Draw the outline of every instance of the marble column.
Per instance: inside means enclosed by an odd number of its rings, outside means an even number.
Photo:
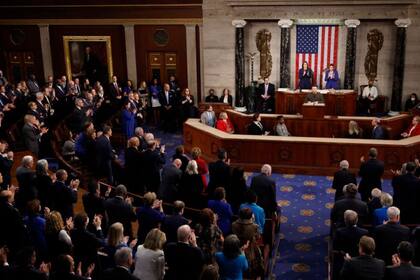
[[[186,36],[187,58],[187,69],[188,87],[194,96],[194,100],[198,103],[197,88],[197,72],[196,49],[196,33],[194,24],[185,24],[186,32]]]
[[[279,88],[290,88],[291,79],[290,70],[290,48],[291,26],[293,25],[293,21],[289,19],[283,19],[278,21],[278,24],[281,29],[280,48],[280,83]]]
[[[40,33],[40,38],[42,57],[44,73],[44,76],[45,82],[50,74],[51,75],[54,76],[52,64],[52,60],[50,43],[49,26],[50,25],[38,25]]]
[[[137,76],[136,53],[135,38],[134,25],[132,24],[126,24],[125,26],[124,24],[125,43],[126,51],[126,55],[127,73],[128,79],[132,80],[133,84],[136,88],[137,84]]]
[[[244,42],[244,27],[246,24],[246,20],[233,20],[232,25],[236,28],[235,37],[235,107],[244,107],[244,100],[245,78],[245,65]]]
[[[355,80],[356,58],[356,53],[357,31],[357,26],[360,25],[360,21],[356,19],[349,19],[344,22],[347,27],[347,33],[346,52],[345,65],[344,88],[347,89],[355,89],[354,80]]]
[[[411,19],[399,19],[394,22],[397,26],[397,35],[395,52],[394,69],[391,104],[391,111],[396,112],[401,111],[402,103],[402,95],[404,75],[405,59],[406,37],[406,29],[411,23]]]

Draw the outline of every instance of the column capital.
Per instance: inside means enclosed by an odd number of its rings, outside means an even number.
[[[293,24],[294,23],[293,20],[289,19],[280,19],[278,22],[279,27],[284,28],[290,28]]]
[[[236,28],[242,28],[248,23],[244,20],[232,20],[232,26],[234,26]]]
[[[398,19],[394,22],[397,27],[402,28],[407,28],[412,23],[410,18],[405,18],[407,19]]]
[[[360,25],[360,20],[356,19],[348,19],[344,21],[344,24],[349,28],[355,28]]]

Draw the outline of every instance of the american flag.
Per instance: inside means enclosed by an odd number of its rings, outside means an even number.
[[[296,48],[296,67],[295,71],[296,75],[295,82],[295,88],[298,88],[299,70],[302,66],[303,62],[307,61],[309,67],[314,71],[313,84],[318,86],[323,85],[324,72],[330,63],[333,63],[337,69],[339,30],[339,25],[297,25]]]

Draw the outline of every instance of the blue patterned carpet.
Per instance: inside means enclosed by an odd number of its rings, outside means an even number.
[[[277,237],[280,246],[272,253],[276,254],[272,277],[273,279],[292,280],[310,280],[327,279],[327,259],[328,239],[330,227],[330,211],[333,205],[334,195],[334,190],[330,188],[332,181],[332,177],[279,174],[273,174],[277,187],[277,200],[279,205],[282,206],[282,215],[280,233]],[[144,131],[154,133],[155,137],[161,139],[161,143],[166,145],[168,157],[171,157],[174,153],[175,147],[183,142],[181,134],[174,134],[164,133],[151,127],[147,127]],[[384,191],[391,192],[390,180],[385,180],[383,184]],[[253,173],[247,173],[249,185]]]

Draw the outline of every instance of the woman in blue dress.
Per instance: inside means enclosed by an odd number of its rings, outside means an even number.
[[[131,138],[134,134],[135,129],[136,125],[136,118],[135,120],[136,114],[136,109],[132,109],[131,107],[131,103],[127,101],[124,105],[124,109],[122,111],[122,131],[126,138],[127,139]]]
[[[325,72],[325,80],[326,84],[325,88],[328,89],[339,89],[339,77],[338,72],[335,68],[334,64],[330,64],[328,69]]]
[[[302,68],[300,69],[299,70],[299,89],[311,89],[312,86],[313,72],[309,67],[307,62],[306,61],[302,64]]]

